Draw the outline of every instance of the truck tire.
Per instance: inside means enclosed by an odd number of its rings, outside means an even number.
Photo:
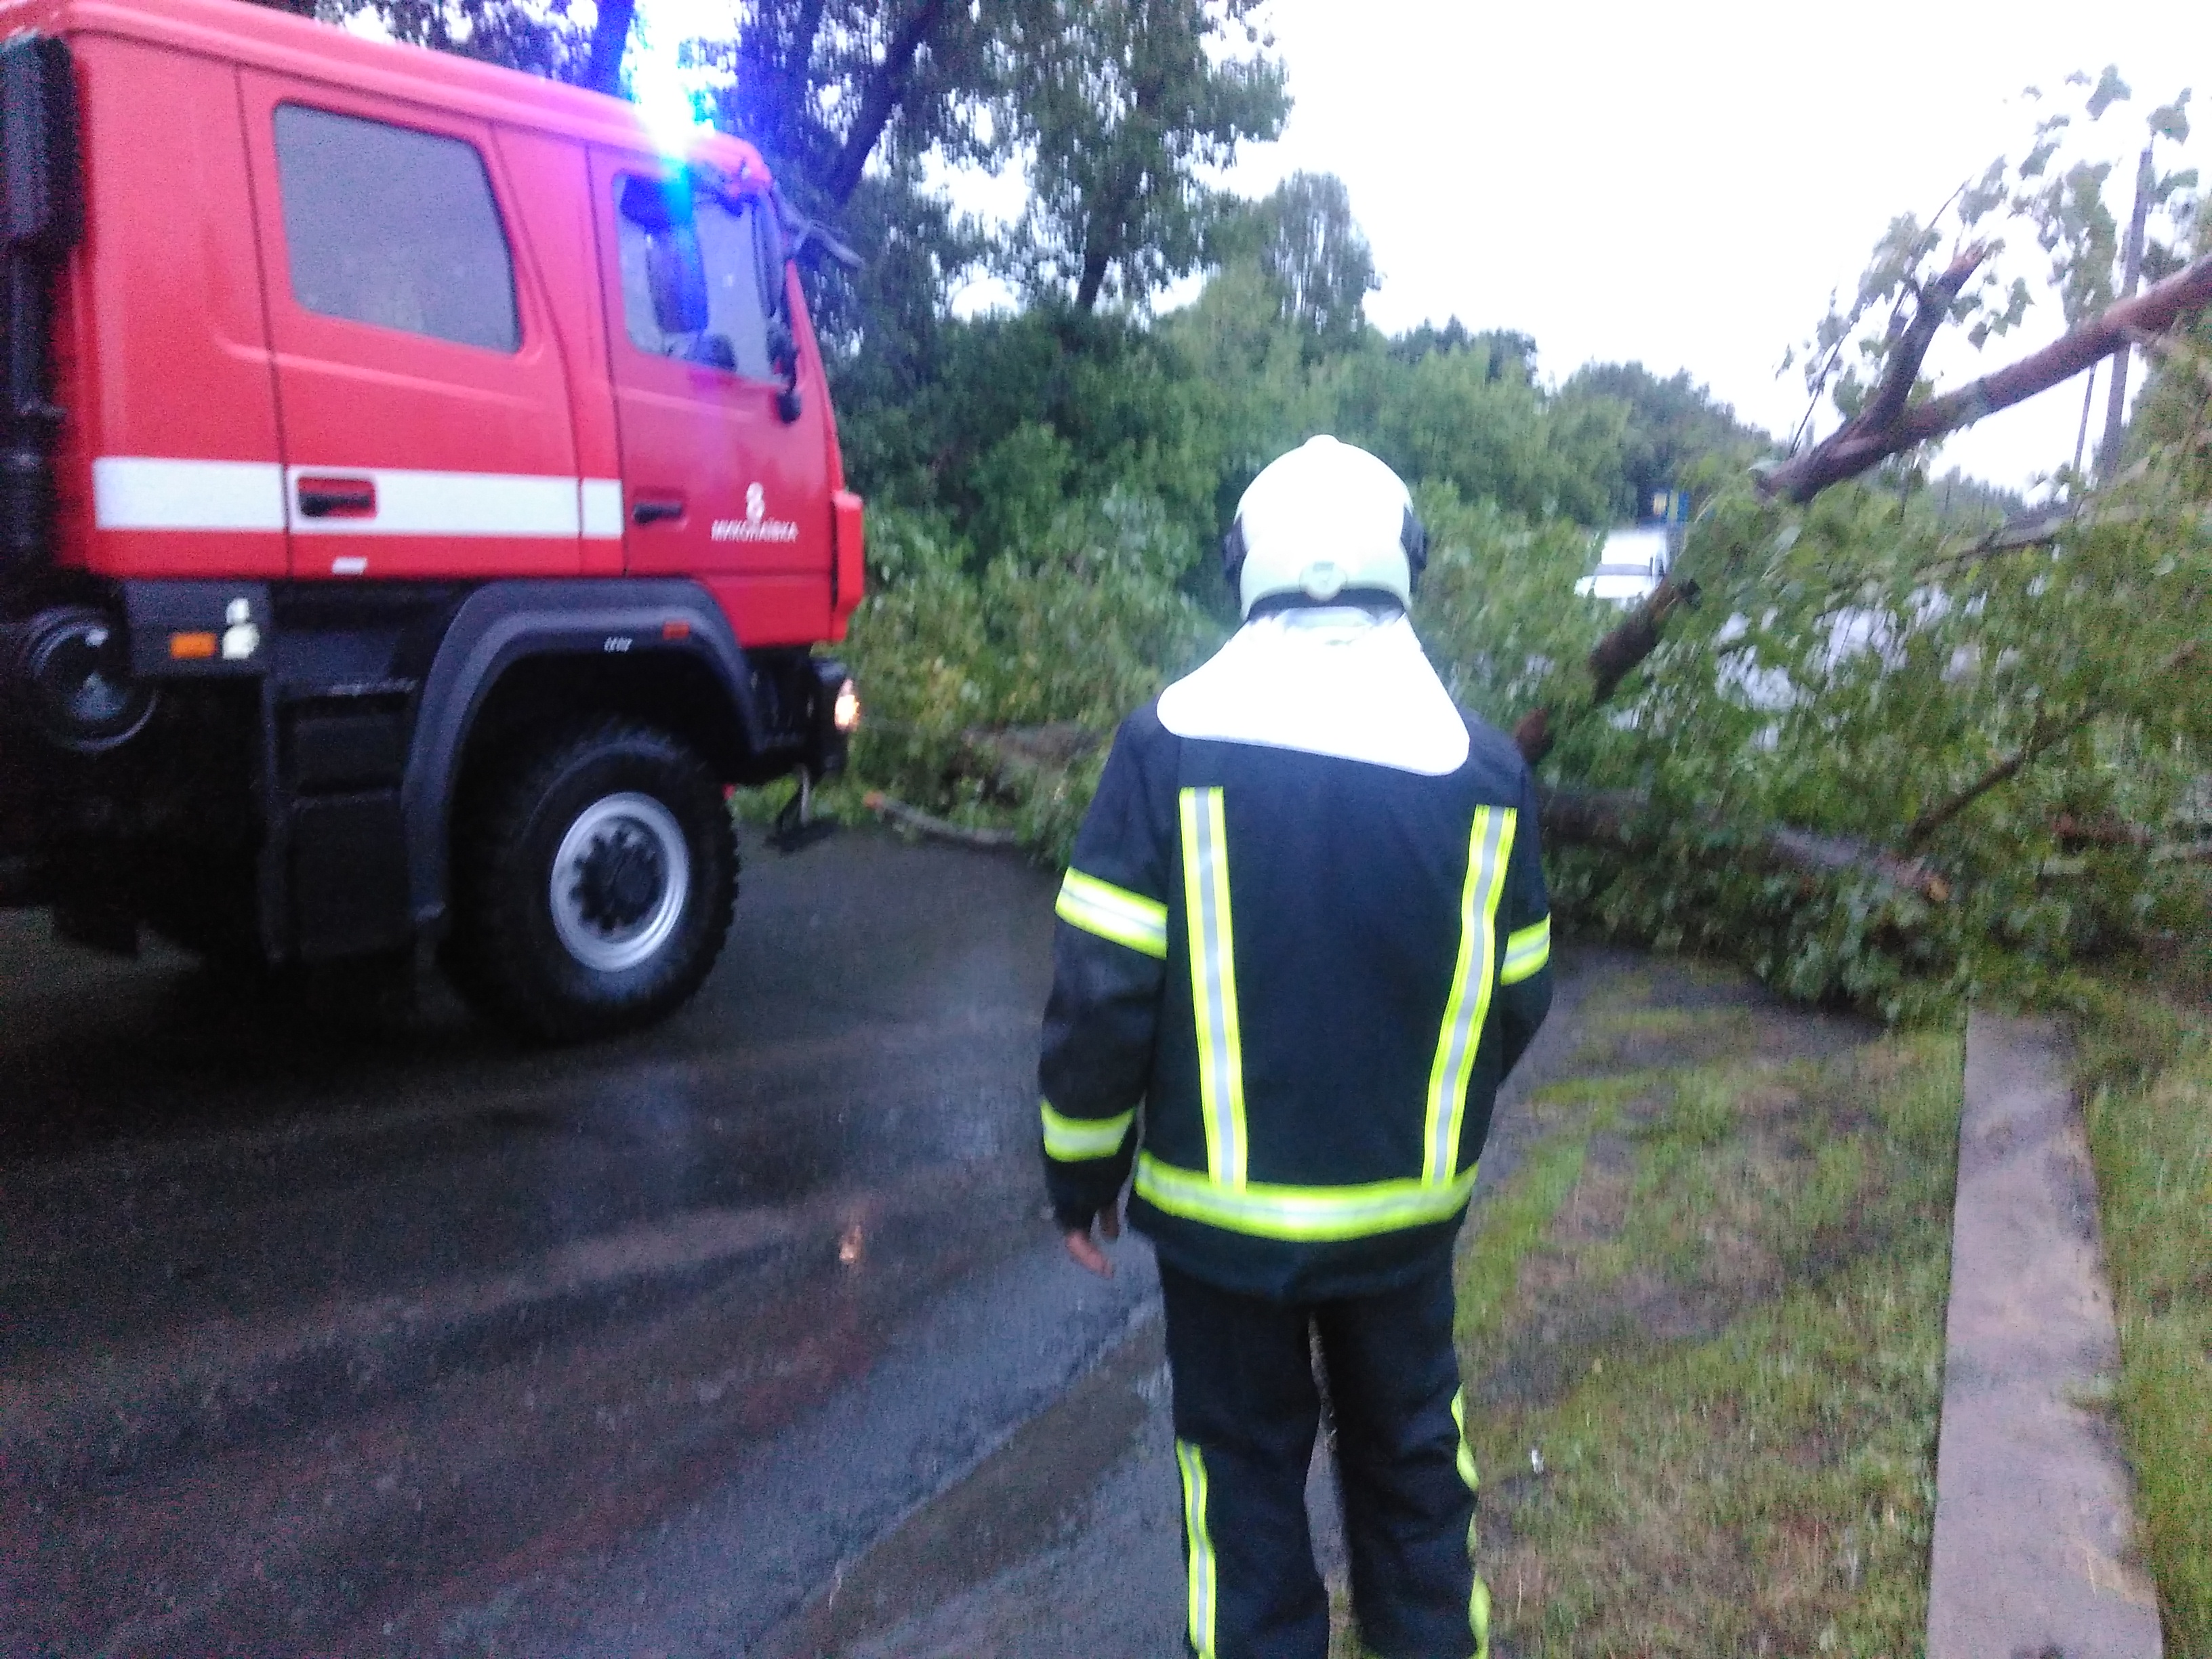
[[[686,744],[657,726],[606,716],[528,735],[465,786],[454,832],[454,927],[447,962],[463,995],[481,1012],[544,1042],[571,1042],[635,1030],[661,1019],[696,993],[717,959],[731,925],[738,871],[733,826],[714,776]]]

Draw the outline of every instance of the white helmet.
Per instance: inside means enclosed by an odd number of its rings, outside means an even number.
[[[1224,572],[1239,598],[1241,613],[1249,618],[1256,603],[1271,597],[1293,593],[1327,602],[1346,592],[1385,592],[1406,605],[1425,560],[1425,536],[1404,484],[1389,465],[1364,450],[1321,434],[1274,460],[1260,472],[1243,496],[1223,548]]]

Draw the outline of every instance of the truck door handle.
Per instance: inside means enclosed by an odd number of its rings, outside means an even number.
[[[309,518],[349,517],[352,518],[374,517],[377,508],[376,490],[373,479],[342,477],[302,477],[297,483],[299,509],[302,516]]]
[[[681,519],[685,510],[685,504],[681,498],[644,498],[635,501],[632,509],[633,521],[641,526],[647,525],[662,520]]]

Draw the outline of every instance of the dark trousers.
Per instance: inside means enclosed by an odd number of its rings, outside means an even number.
[[[1200,1659],[1326,1659],[1329,1633],[1326,1594],[1314,1560],[1304,1494],[1322,1407],[1311,1360],[1316,1334],[1334,1412],[1354,1608],[1364,1642],[1384,1659],[1464,1659],[1486,1649],[1487,1600],[1470,1563],[1475,1469],[1462,1439],[1449,1255],[1441,1254],[1432,1270],[1408,1286],[1380,1294],[1305,1304],[1284,1304],[1219,1290],[1161,1263],[1188,1579],[1188,1644]]]

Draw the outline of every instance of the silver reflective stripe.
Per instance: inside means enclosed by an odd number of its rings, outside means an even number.
[[[1460,937],[1454,980],[1444,1011],[1431,1078],[1425,1128],[1423,1181],[1436,1185],[1454,1181],[1467,1092],[1491,1000],[1496,975],[1496,919],[1517,817],[1515,809],[1485,805],[1476,810],[1470,832],[1468,861],[1461,907]]]
[[[1203,1117],[1210,1173],[1215,1182],[1232,1189],[1243,1186],[1246,1178],[1247,1144],[1223,793],[1219,787],[1185,788],[1180,793],[1183,872]]]
[[[1218,1577],[1214,1551],[1208,1528],[1208,1481],[1202,1451],[1195,1443],[1177,1438],[1176,1450],[1182,1485],[1188,1556],[1188,1607],[1189,1642],[1198,1659],[1215,1659]]]
[[[1500,985],[1513,985],[1531,977],[1548,963],[1552,931],[1548,915],[1534,923],[1510,933],[1498,976]]]
[[[1118,1151],[1134,1115],[1133,1109],[1107,1119],[1082,1119],[1062,1115],[1047,1101],[1040,1103],[1044,1147],[1048,1156],[1058,1162],[1071,1162],[1113,1157]]]

